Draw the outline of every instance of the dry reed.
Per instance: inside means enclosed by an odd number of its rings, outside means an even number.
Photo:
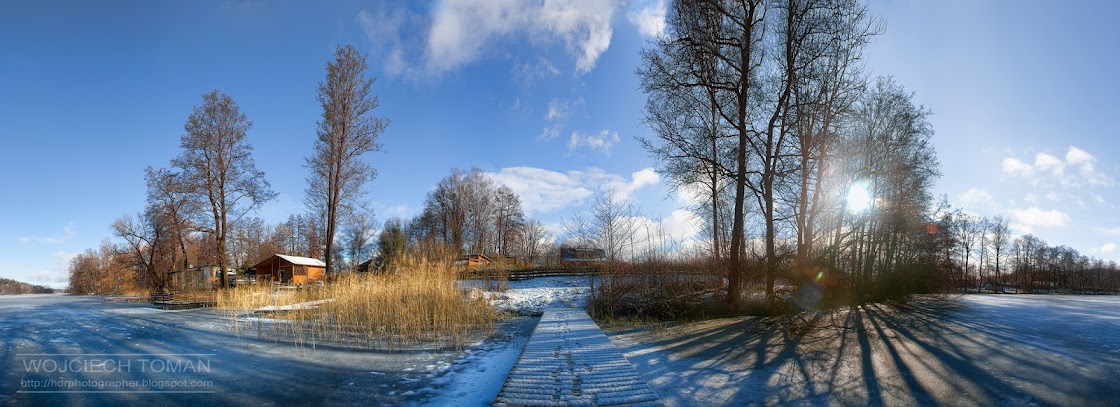
[[[216,305],[229,313],[233,328],[239,336],[244,332],[256,331],[258,338],[270,338],[277,341],[290,341],[300,346],[324,344],[392,350],[410,346],[446,348],[460,348],[466,344],[485,337],[493,331],[495,311],[485,299],[472,297],[457,286],[455,270],[442,264],[423,261],[407,261],[399,273],[367,276],[344,276],[324,285],[299,288],[283,287],[262,284],[240,287],[219,292]]]

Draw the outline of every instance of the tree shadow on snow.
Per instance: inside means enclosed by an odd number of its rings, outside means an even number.
[[[748,318],[707,321],[671,328],[661,333],[631,334],[639,344],[626,347],[627,356],[669,405],[704,403],[731,405],[784,404],[830,405],[835,404],[864,405],[1096,405],[1116,403],[1119,385],[1116,381],[1117,359],[1065,349],[1047,341],[1027,335],[1012,321],[995,321],[980,317],[958,301],[924,300],[909,306],[868,305],[776,321]]]

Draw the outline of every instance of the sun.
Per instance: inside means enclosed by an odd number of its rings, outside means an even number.
[[[868,186],[863,182],[856,182],[850,186],[846,199],[847,208],[850,213],[854,214],[862,212],[870,209],[872,201]]]

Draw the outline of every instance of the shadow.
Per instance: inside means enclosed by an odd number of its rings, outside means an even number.
[[[102,304],[98,298],[76,297],[30,306],[5,308],[0,320],[0,406],[87,405],[396,405],[413,403],[429,394],[435,375],[450,368],[463,352],[378,352],[340,347],[299,348],[287,343],[239,337],[228,329],[229,320],[222,313],[210,309],[162,311],[145,304]]]
[[[788,323],[752,318],[723,319],[687,324],[663,330],[611,335],[622,351],[669,405],[715,404],[722,405],[795,404],[826,405],[1115,405],[1120,390],[1120,381],[1114,380],[1120,369],[1120,358],[1113,350],[1120,342],[1100,333],[1097,343],[1080,338],[1085,335],[1041,330],[1037,326],[1063,319],[1103,324],[1091,331],[1117,332],[1111,312],[1106,307],[1094,321],[1077,314],[1086,312],[1085,306],[1052,307],[1054,314],[1021,311],[1023,304],[989,306],[968,297],[956,300],[924,299],[907,306],[871,305],[848,308]]]

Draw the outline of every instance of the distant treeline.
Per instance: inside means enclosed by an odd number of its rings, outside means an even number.
[[[54,289],[45,286],[35,285],[10,279],[0,277],[0,295],[32,294],[55,293]]]

